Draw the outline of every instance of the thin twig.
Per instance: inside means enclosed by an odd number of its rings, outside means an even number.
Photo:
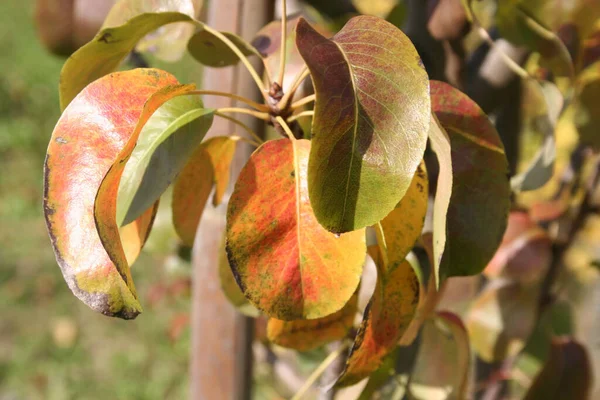
[[[280,109],[285,109],[285,108],[295,93],[295,92],[303,81],[310,73],[306,64],[301,71],[296,76],[292,85],[288,91],[284,95],[278,103],[277,107]]]
[[[269,110],[267,106],[263,104],[258,103],[245,97],[230,93],[208,90],[195,90],[190,92],[185,93],[185,95],[210,95],[226,97],[236,100],[240,101],[254,108],[259,111],[269,112]]]
[[[336,358],[346,350],[348,346],[348,341],[342,345],[338,349],[330,353],[325,359],[313,372],[306,381],[300,390],[293,396],[291,400],[300,400],[331,364],[336,360]]]
[[[314,116],[314,111],[310,110],[311,111],[306,111],[293,115],[287,119],[287,122],[290,123],[300,118],[305,117],[310,117]]]
[[[235,141],[241,141],[252,145],[256,147],[258,147],[262,144],[248,138],[236,135],[231,135],[230,138]]]
[[[278,124],[279,122],[279,124],[286,134],[290,140],[294,141],[296,139],[290,128],[283,118],[281,116],[277,116],[275,119]]]
[[[278,78],[277,83],[283,88],[283,82],[285,73],[286,57],[286,50],[287,28],[287,4],[286,0],[281,0],[282,7],[281,30],[280,60]]]
[[[264,142],[257,133],[256,133],[247,125],[233,117],[226,115],[221,112],[225,111],[229,111],[226,109],[220,109],[216,111],[215,110],[214,114],[220,117],[230,121],[236,124],[241,127],[260,144]]]
[[[311,95],[307,96],[291,104],[290,108],[293,110],[297,109],[302,106],[311,102],[315,101],[316,97],[315,93]]]

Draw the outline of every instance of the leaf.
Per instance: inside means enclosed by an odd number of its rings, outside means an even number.
[[[475,301],[472,305],[465,320],[472,346],[474,350],[482,360],[489,363],[503,360],[516,355],[522,350],[535,325],[538,305],[539,288],[516,283],[496,280],[486,288]]]
[[[227,250],[230,263],[237,281],[245,295],[257,308],[271,317],[284,320],[313,319],[327,316],[341,309],[352,295],[359,283],[365,252],[365,231],[361,230],[342,235],[335,235],[322,228],[315,218],[308,198],[307,187],[307,165],[311,142],[304,140],[291,141],[286,138],[265,143],[255,151],[241,172],[229,202],[227,214]]]
[[[62,68],[59,89],[61,110],[64,110],[80,91],[93,81],[115,71],[124,58],[133,50],[137,42],[147,34],[164,25],[175,22],[192,21],[190,17],[184,14],[171,12],[161,13],[142,14],[131,19],[123,25],[118,27],[102,29],[93,40],[74,53],[66,62]]]
[[[194,96],[180,96],[166,102],[157,109],[148,120],[142,129],[136,145],[126,165],[120,182],[119,189],[117,212],[117,220],[119,224],[127,224],[134,220],[146,209],[161,196],[183,167],[212,124],[213,118],[213,110],[205,109],[201,100]]]
[[[384,358],[396,348],[398,342],[408,327],[415,313],[419,298],[419,281],[410,263],[405,261],[393,270],[386,274],[382,253],[378,246],[369,246],[369,253],[378,267],[378,279],[373,295],[365,310],[364,316],[348,358],[343,372],[337,382],[337,386],[348,386],[356,383],[365,378],[380,367]]]
[[[64,112],[56,126],[49,145],[45,164],[44,207],[47,225],[57,259],[67,283],[75,295],[93,309],[107,315],[133,319],[141,311],[115,219],[118,178],[113,171],[122,170],[126,157],[131,151],[144,122],[150,115],[166,98],[188,91],[193,87],[179,85],[174,77],[162,71],[153,69],[139,69],[115,73],[100,79],[90,85],[79,94]],[[112,193],[103,193],[100,189],[101,183],[106,184],[105,176],[113,176]],[[108,106],[114,104],[127,104],[127,108],[115,108]],[[95,205],[103,210],[104,214],[94,213]],[[146,214],[139,221],[146,219]]]
[[[308,351],[333,341],[343,339],[352,327],[357,310],[358,293],[355,293],[342,309],[331,315],[321,318],[309,320],[305,320],[285,321],[273,318],[269,319],[267,327],[267,336],[269,340],[275,344],[300,351]]]
[[[452,193],[453,179],[452,163],[450,141],[449,136],[433,113],[428,134],[431,147],[436,156],[439,168],[436,192],[433,207],[433,227],[431,249],[432,266],[433,286],[436,291],[439,288],[442,259],[447,239],[447,215]]]
[[[467,394],[470,371],[471,357],[468,334],[464,325],[458,316],[449,312],[443,311],[437,313],[434,319],[427,321],[424,326],[418,353],[410,380],[410,392],[418,399],[425,399],[429,400],[462,399],[468,398]],[[434,394],[444,394],[439,396]]]
[[[260,315],[259,311],[251,304],[248,301],[240,289],[231,270],[227,255],[225,248],[226,244],[226,237],[224,234],[219,250],[218,269],[221,288],[225,296],[234,307],[241,313],[249,317],[255,318]]]
[[[158,210],[159,201],[155,201],[157,202],[149,208],[133,222],[121,227],[119,231],[124,252],[126,256],[127,262],[130,266],[134,263],[149,236],[155,218]]]
[[[184,243],[189,246],[193,245],[196,231],[211,191],[214,185],[216,186],[212,202],[214,206],[220,204],[229,182],[230,174],[230,168],[238,138],[221,136],[210,138],[201,144],[194,152],[185,166],[181,171],[174,184],[172,205],[174,226],[177,233]]]
[[[542,137],[543,143],[524,171],[511,178],[511,188],[516,191],[526,191],[538,189],[548,182],[553,175],[556,156],[556,149],[555,130],[558,119],[563,107],[563,98],[557,87],[549,82],[535,82],[527,80],[524,84],[524,90],[530,95],[526,97],[524,112],[531,109],[531,114],[523,117],[523,125],[536,134]]]
[[[494,127],[480,108],[467,96],[449,85],[441,82],[431,81],[432,108],[450,138],[452,162],[452,193],[448,208],[446,226],[447,232],[446,243],[439,273],[441,279],[451,276],[473,275],[481,272],[493,256],[501,241],[506,226],[510,200],[510,189],[508,179],[508,165],[502,143]],[[438,244],[434,232],[434,246]]]
[[[547,233],[531,220],[528,213],[523,211],[512,211],[509,216],[507,228],[500,246],[496,253],[484,271],[485,276],[491,279],[501,276],[513,281],[529,284],[539,282],[546,274],[552,261],[551,241]]]
[[[206,66],[213,67],[222,67],[236,65],[239,61],[239,57],[219,38],[212,33],[200,27],[198,30],[190,39],[187,46],[190,53],[197,61]],[[260,57],[258,51],[250,44],[240,37],[232,33],[226,32],[221,33],[237,46],[245,56],[255,55]]]
[[[385,239],[388,261],[388,271],[392,270],[402,263],[420,236],[424,224],[428,201],[428,181],[426,168],[424,162],[421,162],[405,195],[393,211],[381,221],[381,226]]]
[[[318,221],[328,230],[334,232],[347,232],[377,223],[391,212],[404,195],[423,156],[429,121],[429,103],[427,74],[417,53],[409,39],[393,25],[376,17],[360,16],[351,19],[331,40],[319,35],[303,18],[298,22],[296,44],[311,73],[317,98],[312,130],[312,145],[309,163],[309,196]]]
[[[535,3],[551,4],[545,0],[531,1],[514,0],[503,2],[499,5],[496,17],[496,25],[502,36],[509,41],[517,45],[525,46],[531,50],[539,52],[552,70],[556,76],[565,76],[570,78],[574,77],[574,68],[572,59],[566,46],[550,28],[540,20],[545,11],[543,5],[531,5]]]
[[[276,20],[268,24],[259,30],[251,42],[264,59],[270,73],[271,80],[276,80],[279,74],[280,60],[281,36],[281,20]],[[286,61],[283,88],[284,93],[290,90],[294,82],[294,79],[305,64],[295,44],[296,38],[296,32],[295,28],[298,21],[301,17],[299,15],[287,19],[286,42]],[[325,34],[325,30],[321,30],[321,34]]]
[[[585,69],[578,80],[579,92],[575,105],[575,113],[574,118],[581,143],[592,146],[596,150],[600,149],[600,135],[598,135],[598,128],[600,125],[600,114],[598,111],[600,107],[600,60]]]
[[[199,0],[118,0],[113,6],[103,22],[102,29],[124,25],[128,20],[142,14],[164,12],[177,12],[188,16],[193,19],[199,14],[203,1]],[[186,50],[187,43],[194,31],[194,25],[185,22],[171,24],[161,27],[142,38],[136,47],[137,51],[144,52],[148,51],[158,58],[170,62],[178,61]]]
[[[555,338],[552,343],[549,359],[535,379],[524,400],[557,400],[561,399],[580,400],[584,400],[589,399],[592,385],[592,372],[589,357],[586,348],[574,339],[566,337]]]

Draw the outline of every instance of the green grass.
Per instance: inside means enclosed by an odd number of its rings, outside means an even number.
[[[167,261],[175,240],[168,229],[162,229],[162,236],[153,238],[155,251],[152,256],[144,253],[132,271],[146,311],[134,321],[123,321],[104,317],[93,312],[72,295],[63,280],[48,239],[42,213],[42,168],[47,144],[59,114],[57,84],[63,60],[47,53],[38,42],[32,22],[33,0],[5,0],[0,3],[0,332],[0,399],[179,399],[187,397],[189,332],[185,331],[182,337],[173,343],[168,338],[169,323],[177,314],[189,311],[189,299],[186,295],[169,296],[151,307],[148,298],[159,282],[168,283],[189,275],[189,268],[184,265],[174,268]]]

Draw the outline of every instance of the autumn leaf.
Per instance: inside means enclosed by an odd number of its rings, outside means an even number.
[[[227,250],[230,263],[237,281],[247,298],[259,309],[271,317],[284,320],[313,319],[327,316],[341,309],[351,297],[359,283],[365,252],[365,231],[361,230],[341,235],[336,235],[324,229],[316,220],[308,198],[307,181],[308,158],[311,141],[280,139],[265,143],[255,151],[241,172],[230,200],[227,213]]]
[[[365,378],[378,369],[386,356],[392,352],[413,318],[416,310],[419,298],[419,281],[409,261],[404,261],[392,271],[386,272],[382,252],[378,246],[369,246],[369,253],[378,267],[378,279],[373,295],[365,311],[362,323],[358,331],[343,372],[337,382],[337,386],[347,386],[352,385]]]
[[[93,309],[107,315],[133,319],[141,310],[116,221],[117,191],[121,172],[129,155],[146,120],[166,99],[190,91],[194,87],[179,85],[174,77],[162,71],[154,69],[138,69],[130,71],[114,73],[94,82],[80,93],[64,112],[54,130],[48,149],[45,168],[44,195],[44,207],[48,229],[57,259],[66,281],[75,295]],[[139,231],[147,237],[147,227],[152,219],[144,214],[139,221],[146,221]],[[116,109],[105,105],[122,103],[128,104],[128,108]]]
[[[72,54],[62,68],[59,88],[61,109],[64,110],[80,91],[93,81],[115,71],[124,58],[130,53],[141,38],[158,28],[169,23],[185,21],[192,22],[191,18],[184,14],[174,12],[150,13],[139,15],[129,20],[122,26],[102,29],[93,40]]]
[[[213,205],[217,206],[221,201],[229,182],[230,168],[238,138],[222,136],[210,138],[201,144],[194,152],[187,163],[178,176],[173,188],[172,208],[173,212],[173,222],[177,233],[184,243],[189,246],[193,245],[195,234],[207,201],[214,185]]]
[[[452,171],[452,187],[446,222],[446,241],[439,271],[440,281],[450,276],[474,275],[481,272],[493,256],[501,241],[507,222],[508,211],[510,203],[510,190],[508,178],[508,165],[501,140],[492,124],[477,104],[460,91],[445,83],[431,81],[432,109],[450,139]],[[437,243],[436,212],[434,204],[434,252],[437,260],[440,254],[435,252]]]
[[[269,319],[267,327],[267,336],[270,341],[278,345],[300,351],[307,351],[318,347],[333,341],[343,339],[352,327],[357,310],[358,295],[355,293],[344,307],[339,311],[326,317],[309,320],[305,320],[285,321],[273,318]]]
[[[296,44],[311,73],[316,93],[315,113],[312,129],[312,143],[308,169],[309,190],[310,200],[317,219],[327,230],[334,232],[347,232],[375,224],[385,217],[403,197],[422,158],[425,149],[429,120],[428,78],[421,61],[410,40],[398,29],[389,23],[376,17],[361,16],[353,18],[331,40],[322,36],[303,19],[298,22],[296,33]]]

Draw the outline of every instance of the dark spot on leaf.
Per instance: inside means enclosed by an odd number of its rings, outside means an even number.
[[[252,40],[251,44],[261,55],[261,56],[265,57],[268,55],[266,51],[270,47],[271,43],[271,39],[269,37],[262,35],[258,36]]]
[[[209,41],[203,41],[203,43],[206,47],[213,48],[215,47],[214,43],[213,43]]]
[[[290,174],[290,177],[295,178],[295,172],[293,169]]]
[[[102,35],[98,40],[98,41],[103,42],[109,44],[112,39],[112,35],[110,32],[106,32],[102,34]]]

